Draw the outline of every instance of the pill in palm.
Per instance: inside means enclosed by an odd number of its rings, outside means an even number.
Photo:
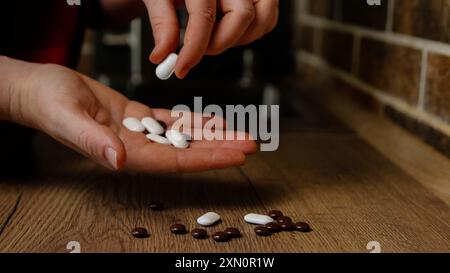
[[[174,72],[176,63],[177,61],[178,55],[174,53],[171,53],[156,69],[156,75],[159,79],[163,80],[167,80],[171,77]]]
[[[166,145],[170,145],[171,143],[168,139],[162,136],[154,134],[148,134],[146,135],[147,139],[148,139],[153,142]]]
[[[189,147],[189,142],[185,140],[185,139],[184,135],[180,132],[176,130],[170,129],[171,130],[167,130],[165,134],[166,138],[172,143],[172,145],[176,147],[176,148],[185,149]]]
[[[187,141],[192,141],[192,136],[188,134],[184,133],[182,133],[183,139]]]
[[[143,132],[145,131],[145,127],[144,126],[139,119],[133,117],[129,117],[129,118],[124,119],[122,123],[124,127],[125,127],[129,130],[135,132]]]
[[[149,133],[159,135],[163,134],[165,130],[164,129],[160,124],[158,121],[151,117],[144,117],[141,121],[142,125],[146,128]]]
[[[214,212],[208,212],[198,218],[197,221],[198,224],[204,226],[210,226],[214,224],[218,221],[220,220],[220,215]]]
[[[250,213],[246,215],[245,214],[244,219],[247,223],[259,225],[264,225],[270,223],[274,221],[274,219],[266,215],[257,214],[253,213]]]

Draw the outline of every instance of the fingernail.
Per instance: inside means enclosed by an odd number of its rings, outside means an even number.
[[[113,169],[117,170],[117,153],[113,148],[109,147],[105,150],[105,157],[107,161],[108,161],[110,165]]]

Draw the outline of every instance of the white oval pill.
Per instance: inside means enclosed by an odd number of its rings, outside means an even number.
[[[182,133],[184,140],[188,141],[192,141],[192,136],[188,134],[184,133]]]
[[[197,223],[200,225],[205,226],[210,226],[220,220],[220,215],[214,212],[209,212],[201,216],[197,219]]]
[[[156,71],[156,75],[159,79],[163,80],[167,80],[171,77],[174,72],[175,66],[177,61],[178,55],[174,53],[171,53],[162,63],[157,66]]]
[[[171,143],[168,139],[162,136],[155,134],[148,134],[146,135],[147,139],[148,139],[153,142],[166,145],[170,145]]]
[[[166,131],[165,135],[167,138],[172,144],[174,146],[177,148],[185,149],[189,147],[189,142],[185,140],[185,138],[181,132],[171,129]]]
[[[145,128],[139,119],[133,117],[129,117],[129,118],[124,119],[122,123],[124,127],[125,127],[129,130],[135,132],[144,132],[145,130]]]
[[[264,225],[270,223],[274,221],[274,219],[266,215],[257,214],[253,213],[251,213],[244,216],[244,219],[247,223],[259,225]]]
[[[160,135],[164,133],[164,128],[160,125],[158,121],[151,117],[146,117],[141,120],[142,125],[146,128],[149,133],[153,134]]]

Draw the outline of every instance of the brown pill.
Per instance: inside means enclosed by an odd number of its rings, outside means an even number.
[[[217,242],[225,242],[229,241],[229,236],[224,232],[220,231],[213,234],[213,239]]]
[[[241,235],[240,231],[236,228],[233,228],[229,227],[231,228],[226,228],[224,232],[231,238],[237,238],[241,237]]]
[[[290,217],[284,216],[280,216],[282,217],[278,217],[276,220],[279,224],[288,223],[292,223],[292,219]]]
[[[275,220],[280,217],[284,215],[283,214],[281,211],[277,210],[271,210],[270,212],[269,210],[268,216],[269,216]]]
[[[145,238],[149,237],[149,233],[148,233],[147,229],[146,229],[142,227],[137,227],[132,230],[132,235],[136,238]]]
[[[187,231],[185,226],[181,224],[174,224],[170,226],[170,229],[173,234],[177,234],[177,235],[181,234],[185,234]]]
[[[269,229],[271,233],[275,233],[281,231],[281,229],[280,225],[274,222],[272,223],[266,224],[265,227]]]
[[[295,228],[294,224],[291,222],[287,222],[280,224],[281,230],[284,231],[293,231]]]
[[[160,211],[164,209],[164,205],[160,202],[151,202],[149,206],[151,210],[158,211]]]
[[[207,234],[206,230],[202,229],[194,229],[191,231],[191,235],[196,239],[202,239],[206,238]]]
[[[255,230],[255,233],[259,236],[268,236],[272,233],[271,232],[267,227],[261,226],[257,226],[259,227],[255,227],[254,232]]]
[[[304,222],[298,222],[296,223],[295,224],[295,230],[302,232],[310,232],[311,230],[310,226],[308,226],[310,225]]]

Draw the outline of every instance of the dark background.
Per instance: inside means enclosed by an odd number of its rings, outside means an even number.
[[[174,105],[182,103],[189,105],[193,100],[193,96],[202,96],[205,104],[261,104],[264,86],[268,83],[280,84],[284,77],[295,70],[295,52],[293,46],[293,24],[294,16],[293,11],[294,1],[280,1],[280,20],[276,29],[271,33],[259,41],[248,46],[231,49],[218,56],[206,56],[199,65],[192,70],[186,79],[181,81],[173,77],[167,81],[159,81],[154,74],[155,66],[148,61],[148,55],[154,45],[151,36],[150,24],[145,17],[142,23],[142,58],[143,81],[139,84],[130,84],[130,49],[126,46],[109,46],[101,43],[104,33],[95,33],[95,60],[93,72],[94,76],[104,75],[108,76],[112,86],[118,90],[124,91],[131,97],[154,107],[161,107],[170,108]],[[180,13],[180,19],[182,26],[186,26],[186,14]],[[251,73],[252,77],[243,84],[244,73]],[[252,56],[253,62],[244,62],[245,54]]]
[[[223,106],[227,104],[254,104],[258,105],[263,103],[264,90],[271,84],[276,99],[282,95],[279,88],[285,77],[295,71],[295,52],[293,44],[294,1],[280,1],[280,20],[278,26],[273,32],[251,45],[228,50],[219,56],[210,57],[206,56],[198,66],[194,68],[185,80],[179,80],[174,77],[167,81],[161,81],[157,79],[154,72],[156,67],[148,61],[148,56],[154,45],[148,18],[142,18],[139,41],[142,52],[141,81],[137,82],[133,81],[131,68],[132,50],[129,44],[123,43],[111,44],[105,42],[105,36],[111,36],[118,37],[131,34],[131,24],[118,29],[105,31],[97,30],[87,30],[83,48],[89,48],[88,53],[82,50],[78,70],[107,84],[132,99],[140,101],[154,108],[170,108],[178,104],[185,104],[192,108],[194,96],[202,96],[204,105],[209,104],[217,104]],[[33,174],[34,159],[32,151],[32,141],[35,131],[14,124],[0,123],[1,132],[0,141],[9,145],[3,145],[0,160],[1,176],[10,176],[14,178],[28,176]],[[186,24],[187,15],[180,11],[179,16],[183,28]],[[281,102],[277,101],[266,101],[267,104],[277,104]]]

